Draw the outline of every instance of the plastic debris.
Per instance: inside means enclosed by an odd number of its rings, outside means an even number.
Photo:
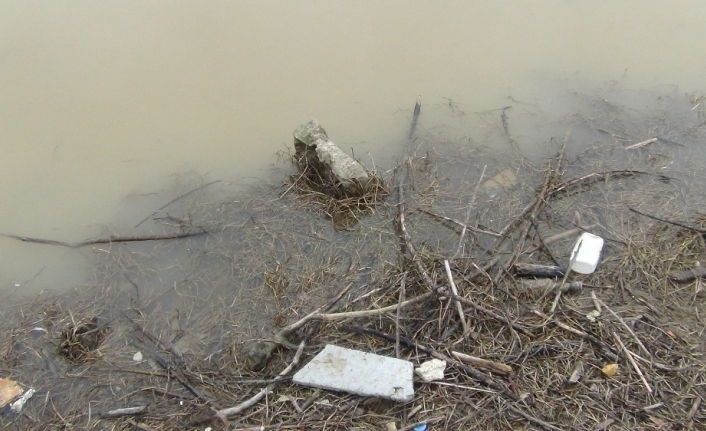
[[[47,330],[41,327],[33,327],[30,332],[34,334],[35,335],[43,335],[47,334]]]
[[[619,367],[617,363],[610,363],[612,364],[605,365],[601,370],[601,371],[605,377],[611,378],[615,376],[617,374]]]
[[[18,383],[12,380],[3,377],[0,381],[0,408],[4,407],[15,399],[22,394],[23,390]]]
[[[590,322],[595,323],[600,315],[601,315],[600,311],[593,309],[595,310],[593,310],[586,314],[586,317]]]
[[[590,274],[594,272],[600,260],[602,250],[604,242],[603,238],[585,231],[578,239],[572,251],[570,260],[571,264],[571,270],[581,274]]]
[[[415,369],[415,373],[420,377],[426,382],[431,382],[436,380],[440,380],[444,378],[444,373],[446,366],[446,362],[438,359],[432,359],[423,363],[419,367]]]
[[[413,431],[427,431],[429,428],[427,423],[420,423],[422,424],[418,424],[413,427]]]
[[[143,356],[141,352],[138,351],[133,355],[132,360],[136,362],[140,362],[143,360]]]
[[[11,408],[12,412],[16,413],[20,413],[26,402],[32,397],[35,392],[35,390],[31,388],[30,388],[16,401],[11,405]]]
[[[583,377],[584,373],[584,365],[583,361],[579,361],[576,365],[570,376],[567,381],[570,384],[574,384],[578,383],[581,378]]]
[[[372,396],[404,402],[411,400],[414,396],[413,379],[413,366],[411,362],[331,345],[327,345],[318,355],[293,376],[293,382],[298,384],[332,390],[344,391],[364,396]]]

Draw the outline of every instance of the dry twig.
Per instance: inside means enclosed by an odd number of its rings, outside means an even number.
[[[448,260],[444,260],[444,264],[452,293],[454,294],[452,298],[455,302],[456,307],[462,327],[463,331],[462,338],[466,337],[469,331],[468,325],[466,321],[465,315],[461,304],[457,298],[459,297],[458,290],[453,279],[453,275],[452,275]]]
[[[646,388],[649,393],[653,392],[644,375],[632,356],[632,353],[629,351],[620,338],[617,333],[613,332],[611,333],[620,346],[625,354],[626,357],[633,367],[642,381]]]

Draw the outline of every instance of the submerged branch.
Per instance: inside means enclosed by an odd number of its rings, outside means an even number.
[[[88,245],[105,244],[124,242],[139,242],[163,240],[176,239],[202,235],[207,233],[205,230],[201,229],[197,231],[177,233],[176,234],[154,235],[130,236],[110,236],[106,238],[98,238],[90,239],[74,243],[38,238],[28,237],[9,234],[0,234],[1,236],[25,242],[41,244],[61,246],[71,248],[80,248]]]
[[[676,226],[684,228],[702,234],[706,234],[706,229],[702,229],[697,227],[688,225],[683,223],[670,220],[645,213],[631,207],[628,207],[629,210],[640,215],[650,218],[654,220],[670,224]]]

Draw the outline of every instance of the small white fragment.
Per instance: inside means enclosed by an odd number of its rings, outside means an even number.
[[[326,389],[344,391],[364,396],[372,396],[405,402],[410,400],[414,397],[413,378],[413,367],[412,362],[339,347],[334,345],[327,345],[319,354],[293,376],[293,383]]]
[[[20,413],[25,403],[32,397],[35,392],[35,390],[31,388],[30,387],[18,400],[11,404],[11,411],[15,413]]]
[[[446,366],[446,362],[438,359],[433,359],[423,363],[417,368],[415,369],[415,373],[420,377],[426,382],[430,382],[443,379]]]
[[[586,315],[586,317],[589,321],[593,323],[596,322],[597,318],[601,315],[599,311],[594,309]]]
[[[143,360],[143,356],[141,352],[139,352],[139,351],[135,353],[132,358],[134,362],[140,362]]]

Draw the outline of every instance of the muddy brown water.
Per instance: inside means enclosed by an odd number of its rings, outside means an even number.
[[[291,145],[293,129],[315,116],[338,144],[370,166],[388,169],[413,147],[423,148],[415,162],[409,208],[428,206],[461,220],[484,164],[490,178],[509,169],[519,176],[518,184],[499,206],[481,192],[477,218],[497,231],[535,195],[544,159],[554,155],[562,138],[572,132],[566,167],[568,176],[629,167],[674,176],[677,186],[648,176],[631,203],[684,208],[675,218],[692,221],[702,206],[701,194],[688,194],[704,181],[703,72],[706,68],[704,2],[573,2],[375,2],[213,2],[27,3],[0,1],[0,194],[0,232],[71,242],[112,234],[132,235],[177,231],[190,221],[205,227],[212,234],[186,240],[70,248],[24,243],[0,236],[0,321],[7,335],[0,338],[0,355],[9,376],[40,391],[37,400],[54,398],[56,412],[69,412],[80,421],[84,404],[97,411],[111,408],[116,391],[124,393],[146,386],[138,378],[123,382],[103,374],[106,369],[147,367],[168,349],[189,361],[241,373],[242,346],[324,303],[343,286],[352,285],[353,298],[372,288],[384,289],[398,258],[399,242],[391,223],[397,207],[386,204],[349,231],[340,232],[293,193],[282,199],[280,183],[293,168],[277,154]],[[607,202],[601,190],[580,195],[584,200],[552,211],[559,216],[609,226],[623,219],[624,191],[619,183]],[[106,330],[97,361],[75,366],[57,355],[67,329],[95,318]],[[443,257],[460,253],[458,234],[412,209],[408,222],[416,244]],[[213,181],[219,181],[158,213],[164,223],[139,222],[183,193]],[[423,102],[417,143],[405,145],[416,96]],[[492,250],[493,240],[467,251],[482,261]],[[623,147],[655,137],[659,140],[643,151],[624,151]],[[29,413],[55,421],[54,413],[34,402]],[[162,342],[144,340],[127,316]],[[65,378],[85,365],[86,379]],[[138,352],[147,359],[143,364],[133,359]]]
[[[425,110],[424,128],[448,121],[448,110],[435,109],[447,105],[466,113],[504,107],[516,100],[551,106],[559,91],[590,91],[596,83],[618,81],[632,89],[677,86],[685,92],[703,91],[703,72],[706,68],[706,27],[702,24],[706,3],[697,1],[655,2],[628,1],[583,3],[562,1],[526,2],[452,1],[441,4],[425,2],[203,2],[14,2],[0,1],[0,194],[3,204],[0,214],[0,232],[73,241],[111,232],[132,233],[132,226],[187,188],[175,186],[201,175],[204,181],[221,180],[219,188],[233,190],[267,176],[278,152],[290,144],[293,128],[310,117],[317,117],[335,141],[362,158],[384,165],[399,154],[415,98],[421,94]],[[84,281],[90,270],[84,256],[93,252],[27,244],[0,237],[0,293],[32,293],[42,289],[62,289]]]

